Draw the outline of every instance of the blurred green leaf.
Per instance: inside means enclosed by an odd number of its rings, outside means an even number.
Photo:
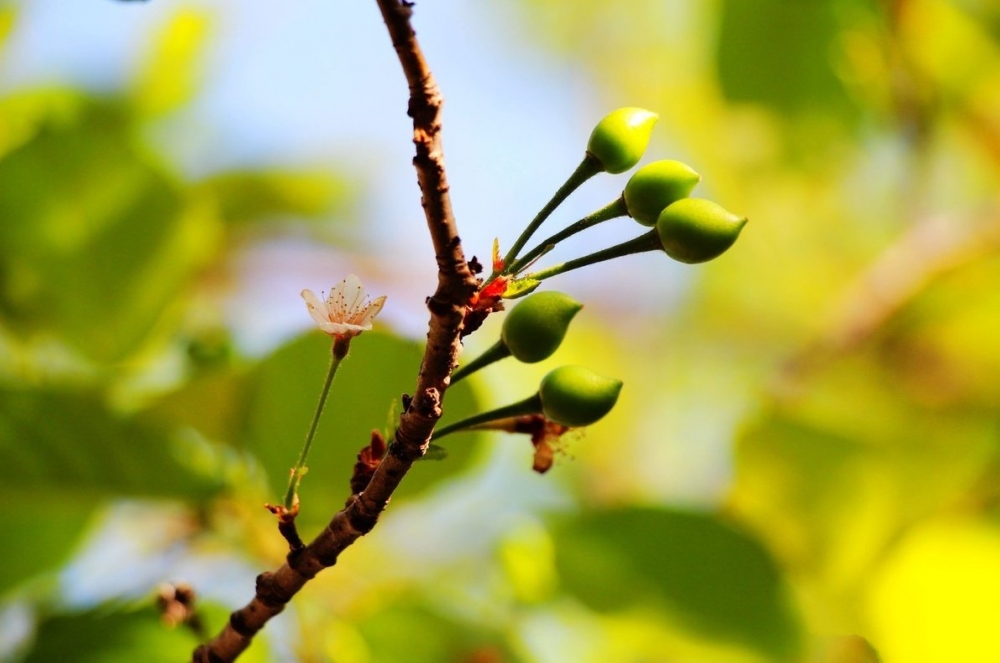
[[[218,203],[223,220],[235,224],[269,219],[282,216],[318,217],[328,213],[345,202],[349,196],[346,186],[327,172],[319,171],[246,171],[228,172],[211,177],[198,185],[200,191],[213,197]]]
[[[66,500],[64,495],[58,492],[49,492],[44,489],[24,488],[18,491],[6,486],[0,490],[0,533],[0,559],[5,560],[0,567],[0,597],[9,590],[32,579],[41,573],[53,570],[66,560],[86,529],[94,510],[94,504],[87,500]]]
[[[175,452],[176,447],[163,431],[112,414],[97,396],[84,391],[24,389],[0,388],[0,481],[8,495],[25,491],[39,491],[59,496],[76,504],[94,504],[99,499],[125,496],[203,499],[219,488],[216,480],[193,471]]]
[[[188,102],[197,89],[197,79],[199,72],[200,57],[205,47],[209,31],[209,20],[205,14],[191,9],[186,9],[178,12],[154,37],[154,42],[137,82],[134,93],[137,107],[142,114],[154,116],[173,110]]]
[[[835,43],[840,29],[839,14],[844,11],[844,4],[865,6],[863,2],[803,2],[799,0],[725,0],[717,43],[719,78],[726,96],[731,100],[763,103],[783,113],[828,113],[832,111],[842,115],[851,108],[844,88],[831,67]]]
[[[437,663],[445,661],[501,661],[514,660],[498,634],[482,627],[418,604],[400,602],[368,619],[359,628],[369,649],[372,661],[406,661],[410,663]],[[334,649],[337,643],[331,643]]]
[[[58,89],[31,89],[11,94],[0,99],[0,159],[10,151],[34,138],[46,124],[64,124],[71,121],[80,114],[82,106],[86,103],[86,98],[76,90]]]
[[[13,29],[16,17],[14,6],[0,5],[0,50],[4,47],[6,41]]]
[[[158,426],[167,427],[192,427],[207,439],[227,442],[238,446],[247,413],[247,393],[250,387],[247,371],[234,368],[206,371],[183,383],[178,389],[163,396],[151,405],[141,416]]]
[[[151,663],[190,660],[191,653],[201,643],[192,630],[184,626],[173,628],[164,626],[150,596],[148,605],[141,607],[107,604],[91,611],[49,616],[38,623],[32,648],[25,659],[26,663],[51,663],[57,661],[72,661],[76,663]],[[264,663],[267,659],[266,635],[257,637],[240,659],[249,663]],[[199,613],[215,618],[220,611],[215,605],[201,603],[198,607]]]
[[[788,599],[778,568],[765,550],[753,538],[712,515],[645,508],[632,508],[586,514],[568,522],[556,532],[556,565],[565,588],[596,610],[621,610],[637,604],[662,607],[683,626],[701,636],[751,647],[778,661],[795,660],[801,647],[798,618]]]
[[[12,328],[25,334],[42,329],[54,331],[93,358],[104,362],[123,358],[146,338],[195,271],[215,250],[221,228],[203,209],[188,203],[181,191],[132,145],[130,130],[132,120],[126,109],[114,103],[91,101],[64,116],[49,116],[31,141],[12,150],[0,163],[0,217],[14,222],[0,224],[0,276],[0,308]]]
[[[982,408],[963,403],[918,406],[914,401],[928,387],[939,397],[946,395],[947,383],[940,374],[934,387],[924,383],[941,368],[927,358],[914,357],[920,364],[911,383],[904,374],[883,370],[889,365],[872,351],[842,357],[810,376],[809,389],[767,408],[743,429],[736,447],[737,476],[732,499],[740,516],[780,551],[785,563],[808,572],[832,595],[848,601],[858,600],[855,592],[865,591],[862,579],[882,562],[885,550],[911,525],[960,498],[997,459],[998,423],[994,406]],[[852,536],[842,535],[849,526]]]
[[[163,625],[153,607],[137,611],[99,610],[77,614],[54,616],[39,624],[33,648],[25,659],[27,663],[50,663],[54,661],[72,661],[82,663],[133,663],[137,661],[148,663],[188,660],[194,648],[199,644],[192,632],[184,628],[170,629]]]

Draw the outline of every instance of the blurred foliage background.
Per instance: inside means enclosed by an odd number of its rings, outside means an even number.
[[[1000,10],[988,0],[635,0],[533,0],[516,3],[418,3],[415,23],[448,102],[445,135],[458,218],[468,252],[486,258],[493,235],[507,243],[576,164],[592,124],[614,106],[643,105],[662,114],[647,160],[679,157],[703,174],[702,194],[751,219],[735,248],[712,264],[690,268],[645,255],[553,283],[587,304],[556,359],[621,377],[627,386],[613,415],[571,440],[549,475],[532,474],[530,444],[513,437],[455,438],[446,461],[418,463],[378,528],[305,589],[245,655],[254,661],[802,661],[830,663],[1000,660],[1000,513]],[[153,603],[159,582],[187,581],[197,589],[210,633],[251,596],[255,573],[281,564],[285,546],[261,503],[278,499],[304,434],[326,366],[329,341],[309,325],[297,291],[327,287],[353,270],[389,302],[377,330],[358,339],[338,378],[303,484],[302,529],[310,537],[344,501],[354,455],[374,430],[390,426],[396,402],[415,382],[434,267],[412,175],[404,87],[376,10],[304,4],[294,9],[228,2],[90,3],[76,23],[52,21],[60,2],[0,2],[0,660],[181,661],[198,640],[189,630],[162,627]],[[529,394],[547,365],[494,367],[448,394],[448,419]],[[128,32],[127,68],[106,59],[99,75],[25,75],[16,58],[63,49],[64,64],[103,50],[102,25]],[[568,222],[617,196],[625,179],[607,178],[548,223]],[[237,84],[254,91],[255,105],[212,107],[213,91]],[[577,253],[636,234],[624,222],[566,250]],[[493,344],[500,320],[492,320],[468,342],[470,354]],[[274,131],[297,150],[242,149]],[[269,68],[253,58],[256,48],[298,57]],[[258,31],[233,31],[252,16]],[[546,135],[562,147],[539,152]]]

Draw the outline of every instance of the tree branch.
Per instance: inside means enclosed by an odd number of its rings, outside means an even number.
[[[410,89],[409,114],[413,119],[414,160],[426,218],[438,267],[438,286],[428,303],[430,318],[427,341],[414,396],[401,418],[394,440],[363,491],[350,497],[346,507],[335,515],[325,529],[307,547],[290,552],[284,565],[275,571],[262,573],[257,579],[255,596],[247,605],[231,614],[227,626],[212,640],[196,649],[191,660],[200,663],[217,663],[235,660],[249,645],[255,634],[272,618],[281,612],[290,599],[316,574],[335,563],[341,552],[374,527],[392,494],[414,462],[425,453],[433,429],[442,412],[441,406],[460,348],[460,335],[465,308],[478,286],[462,251],[448,193],[440,134],[442,96],[422,54],[410,23],[412,4],[403,0],[377,0]]]

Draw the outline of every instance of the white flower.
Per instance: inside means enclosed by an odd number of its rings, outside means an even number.
[[[307,305],[309,313],[319,326],[321,330],[332,337],[348,339],[372,328],[372,322],[383,307],[386,297],[379,297],[372,301],[368,301],[361,281],[356,275],[350,274],[342,281],[332,288],[326,300],[321,300],[309,289],[302,290],[301,294]]]

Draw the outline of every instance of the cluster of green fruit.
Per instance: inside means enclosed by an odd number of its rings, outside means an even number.
[[[602,172],[620,174],[634,167],[645,153],[657,115],[641,108],[621,108],[609,114],[598,123],[590,137],[584,159],[550,201],[528,225],[503,259],[494,256],[493,272],[483,287],[503,285],[502,297],[511,298],[531,292],[544,279],[587,265],[639,252],[661,250],[673,259],[686,263],[700,263],[716,258],[733,245],[747,221],[709,200],[689,197],[701,178],[690,166],[676,160],[659,160],[642,167],[629,179],[621,195],[609,204],[544,240],[532,249],[519,256],[526,243],[548,216],[577,188],[592,177]],[[524,274],[525,270],[564,239],[604,221],[628,215],[651,230],[640,236],[604,250],[532,273]]]
[[[561,344],[569,324],[583,305],[559,291],[531,294],[546,278],[583,266],[639,252],[661,250],[673,259],[686,263],[701,263],[718,257],[735,242],[747,220],[729,212],[712,201],[688,197],[701,178],[692,168],[676,160],[659,160],[640,168],[628,181],[621,196],[594,213],[570,225],[521,255],[520,251],[541,224],[579,185],[600,172],[620,174],[634,167],[645,153],[657,114],[638,108],[621,108],[604,117],[592,131],[583,162],[524,231],[502,259],[494,246],[493,271],[480,290],[479,306],[500,311],[499,300],[528,296],[511,310],[504,321],[500,340],[483,354],[454,373],[453,383],[508,355],[528,364],[548,358]],[[545,375],[536,393],[518,402],[479,414],[437,430],[435,441],[451,433],[472,428],[495,427],[496,422],[514,417],[542,415],[546,420],[567,428],[591,425],[606,415],[616,404],[623,382],[604,377],[582,366],[562,366]],[[650,230],[634,239],[530,274],[525,271],[560,241],[604,221],[628,215]]]

